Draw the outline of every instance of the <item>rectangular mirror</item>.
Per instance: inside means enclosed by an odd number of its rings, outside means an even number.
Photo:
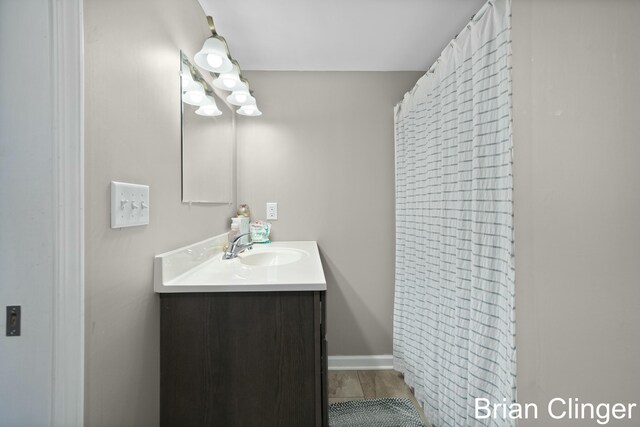
[[[199,70],[193,66],[184,53],[180,51],[181,59],[181,120],[182,136],[181,140],[182,164],[182,203],[232,203],[232,193],[234,166],[235,123],[235,113],[221,96],[216,91],[210,83],[212,77],[207,73],[201,74]]]

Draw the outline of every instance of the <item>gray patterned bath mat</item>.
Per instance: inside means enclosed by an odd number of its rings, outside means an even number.
[[[382,399],[362,400],[358,400],[335,403],[329,406],[329,427],[425,427],[421,420],[420,416],[410,400],[402,398],[380,398]]]

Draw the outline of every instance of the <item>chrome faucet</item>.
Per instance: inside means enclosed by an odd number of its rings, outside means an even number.
[[[235,258],[241,253],[246,250],[251,250],[254,242],[250,242],[246,244],[240,244],[239,242],[242,237],[251,235],[249,233],[244,233],[235,237],[224,254],[222,259],[227,260]]]

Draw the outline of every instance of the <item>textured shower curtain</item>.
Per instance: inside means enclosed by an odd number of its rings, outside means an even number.
[[[514,271],[513,244],[510,36],[510,2],[505,0],[495,0],[487,3],[443,53],[438,61],[395,109],[396,161],[396,270],[394,320],[394,367],[405,374],[405,381],[412,386],[428,417],[435,426],[512,426],[516,423],[502,418],[475,419],[475,398],[486,398],[492,403],[511,403],[516,399],[515,376]]]

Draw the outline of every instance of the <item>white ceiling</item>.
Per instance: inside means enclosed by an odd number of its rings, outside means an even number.
[[[482,6],[486,0],[199,0],[206,14],[213,16],[218,33],[226,38],[232,54],[244,70],[363,70],[380,71],[403,70],[427,70],[447,44]]]

